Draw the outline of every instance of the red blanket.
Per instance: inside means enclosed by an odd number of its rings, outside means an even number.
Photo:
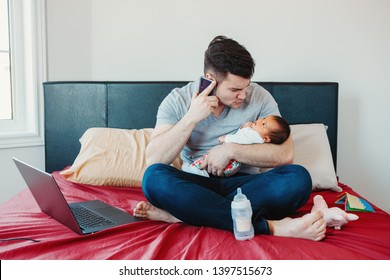
[[[328,228],[326,238],[319,242],[301,239],[260,235],[249,241],[236,241],[231,232],[205,227],[197,227],[179,223],[175,224],[145,220],[84,236],[80,236],[40,211],[30,192],[26,189],[0,206],[0,259],[192,259],[332,259],[390,259],[390,215],[374,206],[376,213],[357,213],[360,219],[349,223],[340,230]],[[58,182],[68,202],[99,199],[131,213],[137,202],[145,199],[140,187],[128,188],[100,187],[74,184],[66,181],[55,172],[54,176]],[[296,217],[309,212],[313,206],[312,197],[320,193],[331,207],[340,205],[333,204],[339,194],[331,191],[314,192],[308,203],[297,212]],[[344,191],[357,195],[350,187],[340,184]]]

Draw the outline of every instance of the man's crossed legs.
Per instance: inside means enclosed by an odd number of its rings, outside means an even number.
[[[149,202],[140,201],[134,210],[134,215],[141,218],[164,221],[172,223],[179,222],[200,226],[208,226],[233,231],[233,224],[231,216],[231,203],[238,187],[241,187],[242,191],[251,202],[253,211],[252,221],[256,234],[268,234],[279,236],[302,238],[319,241],[325,237],[326,225],[321,211],[314,211],[299,218],[288,218],[291,214],[307,202],[311,192],[312,183],[309,173],[303,167],[296,165],[289,165],[276,168],[265,173],[252,175],[240,174],[225,178],[215,177],[208,178],[181,171],[171,166],[163,164],[153,164],[146,170],[143,180],[143,191]]]

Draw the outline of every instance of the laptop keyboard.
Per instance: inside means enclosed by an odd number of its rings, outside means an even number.
[[[79,224],[81,228],[85,229],[98,227],[112,225],[115,223],[99,215],[80,205],[70,205],[70,208],[72,212]]]

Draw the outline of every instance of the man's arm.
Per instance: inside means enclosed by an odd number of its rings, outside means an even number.
[[[291,136],[282,144],[272,144],[268,143],[264,144],[246,145],[236,145],[230,148],[233,158],[243,163],[259,167],[271,168],[288,164],[292,164],[294,157],[294,145]]]
[[[258,144],[244,145],[232,143],[226,143],[215,147],[208,152],[207,162],[201,167],[207,167],[207,171],[211,173],[216,169],[219,176],[223,176],[223,170],[232,158],[242,163],[263,168],[271,168],[292,163],[294,156],[294,148],[291,135],[285,142],[279,145],[273,144]]]
[[[163,163],[168,164],[172,163],[179,154],[187,142],[193,130],[197,124],[211,114],[218,105],[218,99],[214,96],[209,96],[209,94],[215,86],[216,82],[214,80],[213,83],[201,93],[195,92],[192,98],[190,108],[180,121],[173,125],[169,124],[157,125],[154,130],[149,143],[146,149],[146,160],[148,165],[156,163]]]
[[[152,135],[149,143],[146,149],[146,161],[148,165],[156,163],[163,163],[168,164],[172,163],[175,159],[180,153],[184,146],[187,142],[193,129],[193,124],[186,122],[184,118],[175,125],[162,125],[156,126]]]

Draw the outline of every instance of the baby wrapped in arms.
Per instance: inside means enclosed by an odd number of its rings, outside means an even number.
[[[219,137],[219,143],[255,144],[271,143],[276,144],[281,144],[290,136],[290,127],[285,119],[279,116],[273,115],[269,115],[269,116],[259,119],[254,122],[249,122],[245,123],[238,129],[236,133],[229,135],[224,135]],[[204,170],[200,169],[200,167],[207,155],[204,155],[190,164],[183,164],[182,170],[191,173],[203,176],[209,177],[209,174]],[[235,160],[231,160],[224,170],[224,176],[230,176],[236,173],[240,169],[241,163]]]

